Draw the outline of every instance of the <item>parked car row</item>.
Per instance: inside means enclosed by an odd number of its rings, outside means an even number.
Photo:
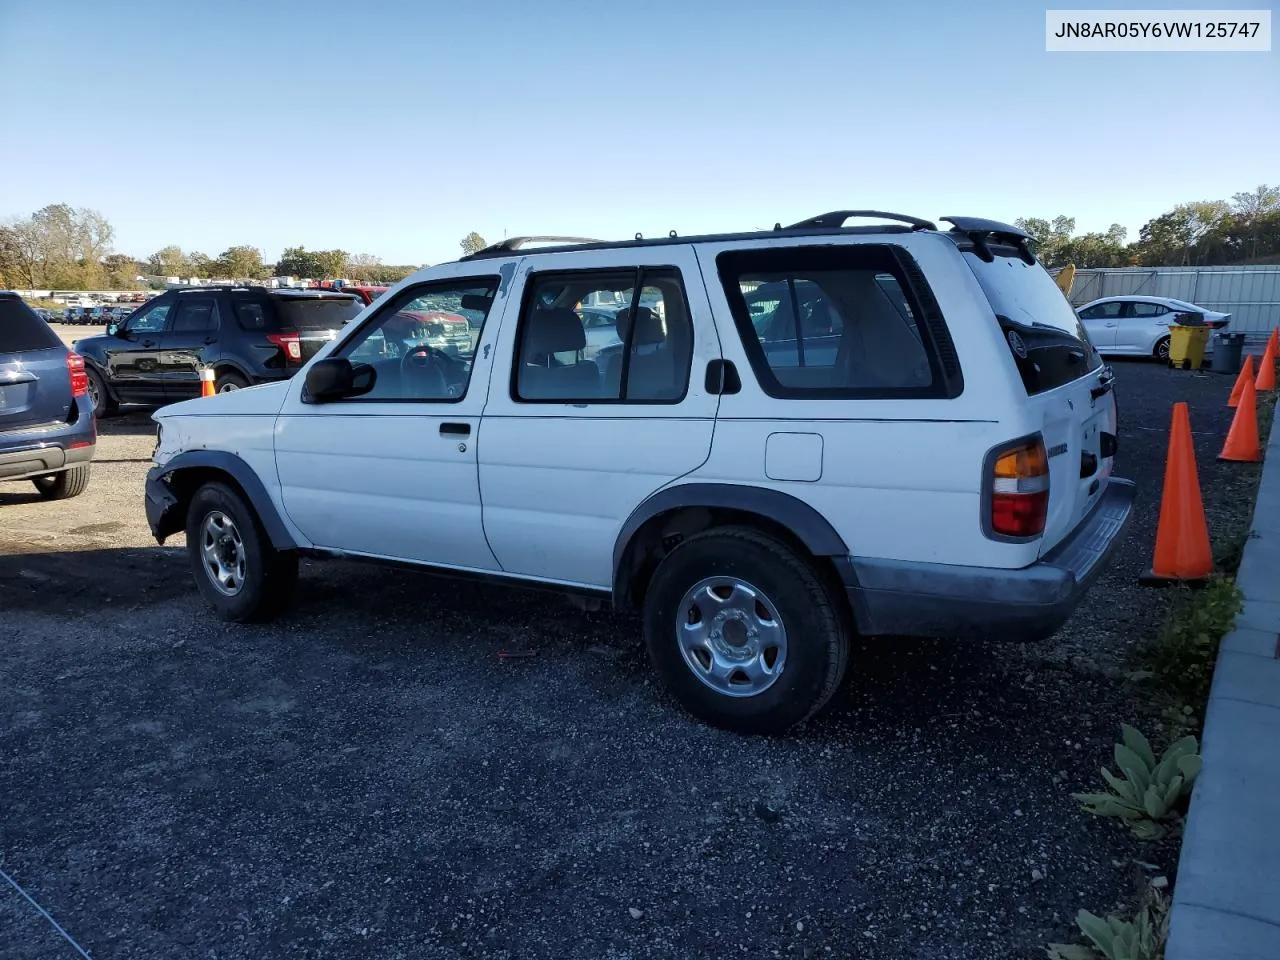
[[[92,389],[105,405],[130,395],[176,400],[195,394],[194,362],[219,368],[220,395],[168,404],[155,413],[158,439],[146,485],[146,517],[158,542],[183,533],[196,586],[215,614],[237,622],[276,616],[289,599],[301,556],[354,557],[524,587],[550,588],[640,614],[649,655],[664,684],[695,717],[741,732],[780,732],[821,710],[842,680],[854,634],[1029,639],[1056,631],[1106,564],[1131,512],[1133,485],[1112,475],[1119,434],[1111,373],[1020,228],[976,218],[949,218],[950,230],[916,218],[875,214],[902,224],[844,227],[857,212],[841,211],[763,233],[526,248],[518,238],[414,274],[365,307],[348,294],[199,290],[166,293],[104,336],[81,342]]]

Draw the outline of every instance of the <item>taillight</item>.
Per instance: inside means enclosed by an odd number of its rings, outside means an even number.
[[[1044,533],[1049,500],[1049,472],[1045,447],[1041,438],[1037,437],[996,451],[990,459],[991,473],[987,480],[989,501],[990,533],[995,536],[1019,539],[1031,539]]]
[[[268,339],[284,352],[287,359],[293,361],[301,361],[302,355],[299,334],[293,333],[291,334],[267,334]]]
[[[73,397],[77,398],[88,394],[88,378],[83,357],[69,350],[66,361],[71,382]]]

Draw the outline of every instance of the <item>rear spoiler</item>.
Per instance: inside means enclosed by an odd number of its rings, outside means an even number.
[[[1030,264],[1036,263],[1036,258],[1029,245],[1036,239],[1025,230],[1015,226],[992,220],[973,217],[940,217],[940,221],[953,224],[953,232],[963,234],[972,243],[975,253],[985,262],[991,262],[995,259],[988,242],[1005,243],[1016,248],[1021,259]]]

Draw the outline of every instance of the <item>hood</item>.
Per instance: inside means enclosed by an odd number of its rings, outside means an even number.
[[[246,388],[209,397],[199,397],[167,405],[154,412],[151,419],[161,421],[169,417],[198,416],[273,416],[278,413],[286,397],[290,381],[286,380]]]

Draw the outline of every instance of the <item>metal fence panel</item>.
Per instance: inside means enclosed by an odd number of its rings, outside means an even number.
[[[1073,304],[1078,307],[1098,298],[1127,295],[1140,295],[1181,299],[1212,310],[1231,313],[1231,330],[1263,336],[1280,324],[1280,266],[1272,265],[1232,267],[1173,267],[1089,268],[1077,270],[1070,297]]]

